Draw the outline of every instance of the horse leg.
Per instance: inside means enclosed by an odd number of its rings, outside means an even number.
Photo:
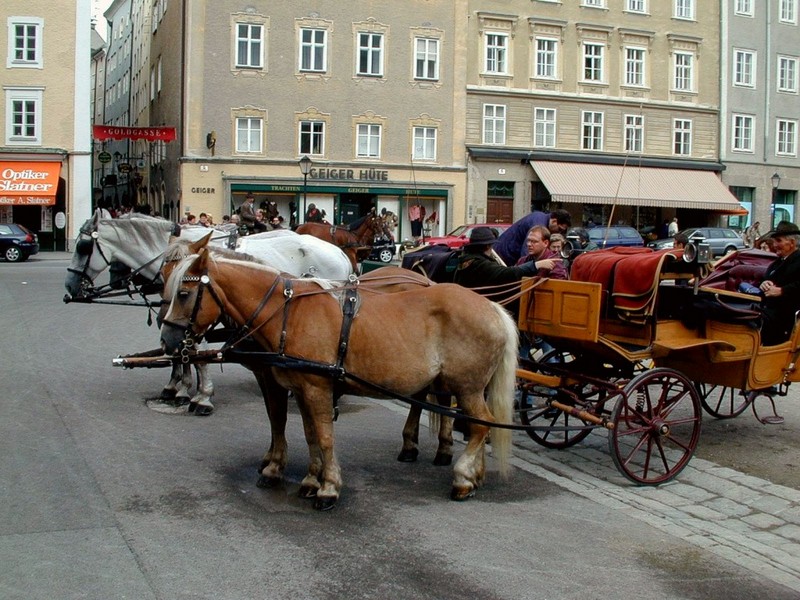
[[[485,440],[489,432],[489,427],[476,423],[469,423],[470,429],[470,436],[465,450],[454,466],[454,477],[451,492],[451,500],[464,500],[474,495],[476,489],[483,481],[485,474],[485,462],[484,458]],[[459,403],[467,415],[486,421],[494,421],[493,417],[485,403],[482,393],[460,395]]]
[[[416,462],[419,453],[418,446],[419,425],[422,412],[421,407],[412,404],[409,410],[409,413],[402,432],[403,442],[402,448],[397,458],[399,462]]]
[[[264,399],[267,415],[270,423],[271,439],[269,448],[263,457],[259,469],[258,487],[273,487],[281,481],[288,458],[287,449],[287,442],[285,434],[287,420],[288,400],[288,391],[276,383],[270,368],[260,368],[253,371]]]
[[[313,386],[305,385],[301,404],[305,406],[308,412],[322,459],[322,471],[319,476],[321,485],[317,492],[314,507],[319,510],[328,510],[333,508],[338,500],[342,483],[340,466],[336,457],[334,447],[333,406],[332,390],[330,385],[322,386]]]
[[[196,393],[191,399],[189,408],[189,412],[193,412],[198,416],[208,416],[213,412],[214,408],[211,399],[214,393],[214,387],[213,382],[210,377],[207,363],[196,363],[195,368],[197,379],[197,388]],[[206,349],[208,345],[204,339],[201,345],[201,349]]]
[[[309,463],[308,472],[301,482],[298,494],[299,497],[306,499],[316,498],[318,491],[321,487],[320,480],[323,468],[323,458],[319,447],[316,430],[313,421],[312,416],[307,407],[301,394],[295,394],[302,417],[304,432],[309,452]]]
[[[178,360],[173,360],[170,380],[162,390],[159,398],[177,406],[181,406],[189,402],[189,391],[192,384],[191,373],[188,369],[188,365],[184,365]]]
[[[438,420],[438,445],[436,454],[433,461],[434,466],[446,466],[452,464],[453,452],[453,418],[441,415],[435,415],[439,418],[434,420],[432,412],[432,426]],[[450,407],[452,402],[450,394],[435,393],[437,403],[441,406],[446,407]]]

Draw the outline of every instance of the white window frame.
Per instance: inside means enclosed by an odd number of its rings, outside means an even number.
[[[694,70],[695,57],[694,53],[688,52],[675,52],[673,56],[673,90],[681,92],[694,92],[695,68]]]
[[[734,13],[740,16],[747,16],[751,17],[754,16],[753,5],[753,0],[735,0]]]
[[[508,34],[500,32],[485,32],[485,41],[484,64],[485,73],[496,75],[504,75],[508,74],[508,56],[510,44],[509,43],[510,38]]]
[[[265,28],[263,24],[258,23],[240,22],[235,22],[235,68],[240,69],[264,69],[264,34]],[[246,31],[242,32],[242,28],[246,28]],[[252,35],[257,31],[258,35]]]
[[[734,48],[733,52],[734,54],[732,63],[733,71],[732,75],[733,85],[739,87],[743,87],[754,88],[756,79],[756,51]]]
[[[692,134],[693,122],[689,119],[673,119],[673,155],[678,156],[691,156],[692,150]]]
[[[777,71],[778,92],[793,93],[798,94],[798,70],[800,67],[800,61],[797,57],[783,56],[779,55],[777,62]]]
[[[686,20],[695,20],[695,0],[674,0],[674,18]]]
[[[506,105],[498,104],[484,104],[483,109],[483,143],[490,145],[504,145],[506,142],[506,129],[507,109]]]
[[[9,146],[38,146],[42,144],[43,119],[43,88],[14,88],[6,87],[6,128],[5,144]],[[27,115],[28,109],[32,108],[33,121],[32,125],[33,129],[32,136],[25,133],[19,135],[15,134],[15,103],[25,103],[30,105],[22,107]],[[22,127],[29,127],[23,123]]]
[[[755,117],[751,115],[733,113],[731,125],[732,129],[731,134],[732,146],[731,150],[735,152],[754,153],[754,147]]]
[[[412,155],[414,160],[436,161],[437,157],[437,143],[438,131],[436,127],[420,126],[413,126],[413,144]]]
[[[356,157],[360,158],[379,159],[381,155],[382,128],[381,124],[371,123],[357,123]]]
[[[626,11],[639,14],[647,14],[647,4],[646,0],[626,0]]]
[[[645,48],[633,46],[625,47],[625,81],[623,85],[637,87],[646,87],[646,62],[647,52]],[[632,56],[632,53],[635,53],[639,56]]]
[[[235,123],[236,131],[236,139],[235,146],[237,154],[263,154],[264,121],[263,117],[249,116],[236,117]]]
[[[44,65],[43,60],[44,55],[43,50],[43,34],[44,20],[36,17],[14,16],[9,16],[7,20],[7,34],[8,40],[7,63],[7,68],[29,68],[42,69]],[[32,59],[26,57],[16,58],[17,51],[20,50],[27,53],[30,49],[27,43],[23,43],[22,47],[18,48],[16,44],[16,27],[33,28],[33,34],[32,38],[34,55]],[[26,34],[23,39],[30,40],[30,36]]]
[[[626,114],[624,117],[624,151],[628,153],[642,154],[644,146],[644,117],[640,114]]]
[[[534,61],[535,67],[535,77],[543,79],[558,79],[558,59],[559,43],[557,39],[545,37],[537,37],[535,41],[535,57]]]
[[[776,155],[781,156],[789,156],[793,157],[797,156],[797,143],[798,121],[794,119],[776,119]]]
[[[585,7],[594,8],[605,8],[605,0],[582,0],[581,5]]]
[[[357,33],[358,39],[358,43],[356,65],[356,75],[363,77],[383,77],[384,71],[384,47],[385,35],[380,32],[367,32],[363,31]]]
[[[325,156],[325,122],[320,120],[304,119],[299,122],[298,132],[299,134],[298,146],[300,155],[321,156]]]
[[[582,126],[581,139],[581,147],[583,150],[596,151],[602,151],[604,143],[604,113],[599,111],[582,111],[581,128]]]
[[[539,148],[555,148],[557,143],[557,112],[555,108],[534,107],[534,147]]]
[[[439,80],[439,68],[440,40],[435,38],[421,37],[414,37],[414,79],[421,80],[435,81]]]
[[[588,83],[601,83],[605,82],[604,73],[605,44],[592,42],[582,42],[582,49],[581,76],[581,81]],[[595,74],[599,76],[594,77]]]
[[[300,72],[323,73],[327,72],[327,57],[328,47],[327,38],[328,30],[323,28],[303,27],[299,29],[299,45],[298,68]],[[321,33],[322,40],[318,39]],[[307,34],[310,38],[306,39]]]
[[[797,24],[797,0],[780,0],[779,9],[779,21],[782,23],[793,24]]]

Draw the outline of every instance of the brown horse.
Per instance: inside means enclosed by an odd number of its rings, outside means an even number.
[[[381,235],[385,232],[385,225],[382,218],[373,210],[356,224],[354,228],[327,224],[310,222],[300,225],[295,231],[300,234],[308,234],[333,244],[341,248],[351,261],[353,268],[357,273],[359,260],[368,256],[376,236]]]
[[[278,366],[272,369],[277,384],[293,392],[303,417],[310,457],[309,473],[301,484],[301,494],[316,497],[315,506],[321,510],[334,507],[341,488],[341,472],[334,450],[332,402],[336,383],[344,385],[349,393],[377,395],[375,389],[351,378],[355,377],[406,397],[424,392],[432,385],[455,396],[464,413],[485,422],[511,421],[517,349],[517,327],[505,310],[469,290],[453,285],[442,284],[417,290],[381,295],[362,294],[351,326],[345,356],[340,355],[344,296],[314,280],[289,280],[270,267],[214,256],[202,248],[198,257],[185,258],[170,277],[167,296],[172,300],[162,328],[162,343],[167,351],[176,352],[186,335],[200,335],[224,314],[241,325],[249,323],[253,339],[266,350],[306,361],[301,370]],[[484,444],[489,427],[473,422],[469,444],[455,465],[451,497],[458,500],[471,496],[485,477]],[[498,429],[493,436],[493,453],[499,458],[501,470],[505,472],[510,451],[510,430]],[[312,369],[316,365],[334,365],[341,362],[346,376],[340,381]],[[385,328],[385,315],[393,314],[392,327]],[[423,332],[422,344],[409,332]],[[494,416],[483,398],[487,392]],[[384,356],[393,356],[392,362],[383,361]]]

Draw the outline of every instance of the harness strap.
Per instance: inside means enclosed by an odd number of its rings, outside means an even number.
[[[284,303],[283,319],[279,343],[279,348],[278,355],[284,355],[287,335],[287,328],[289,312],[289,305],[294,293],[291,280],[286,278],[284,281],[284,295],[286,299]]]
[[[358,291],[356,287],[348,287],[344,293],[345,295],[342,309],[343,313],[343,319],[340,333],[338,353],[336,367],[342,369],[347,352],[351,327],[357,311]]]

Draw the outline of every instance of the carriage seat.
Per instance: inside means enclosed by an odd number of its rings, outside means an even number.
[[[740,264],[733,267],[726,271],[725,277],[711,282],[705,287],[709,287],[731,291],[738,291],[740,284],[745,283],[758,287],[763,280],[768,265],[762,265]]]

